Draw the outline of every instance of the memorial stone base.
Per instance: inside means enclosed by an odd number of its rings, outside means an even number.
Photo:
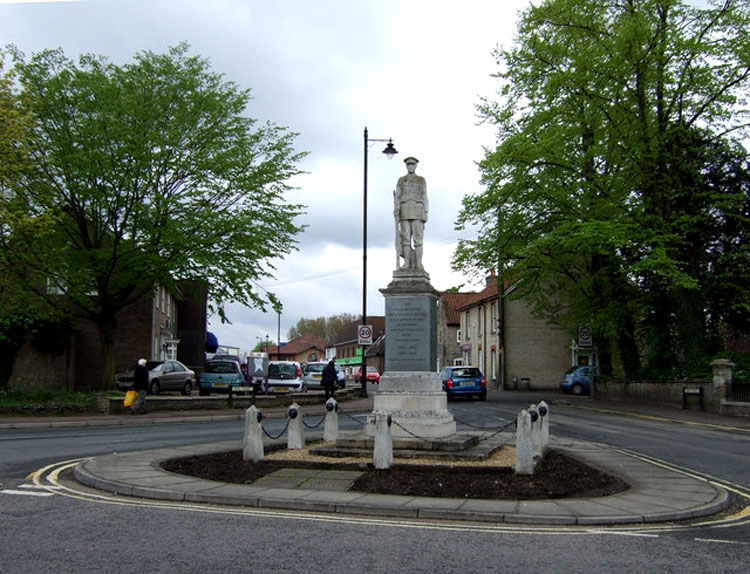
[[[381,291],[385,298],[386,325],[385,352],[385,371],[381,377],[379,389],[374,395],[374,412],[383,411],[390,415],[393,422],[391,433],[394,438],[418,438],[427,440],[448,437],[456,432],[456,425],[452,415],[447,408],[447,398],[437,371],[437,301],[440,294],[429,284],[429,276],[423,270],[395,270],[392,283]],[[369,418],[364,432],[369,436],[374,436],[374,413]]]

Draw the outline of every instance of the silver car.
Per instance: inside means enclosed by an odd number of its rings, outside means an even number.
[[[186,396],[190,395],[195,384],[195,372],[177,360],[164,360],[162,361],[148,361],[146,367],[149,371],[149,394],[158,394],[162,391],[178,391]],[[117,374],[115,377],[117,390],[126,391],[132,390],[134,370]]]
[[[307,383],[302,374],[300,363],[293,361],[270,361],[268,365],[268,384],[269,392],[276,393],[303,393],[307,391]]]

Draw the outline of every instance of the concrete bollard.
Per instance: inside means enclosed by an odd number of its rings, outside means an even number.
[[[300,407],[294,402],[288,409],[289,424],[287,433],[288,437],[288,442],[287,447],[289,450],[298,449],[303,449],[305,446],[305,440],[303,430],[303,417]]]
[[[532,423],[530,413],[524,409],[519,414],[517,419],[516,442],[516,453],[515,470],[517,474],[532,475],[535,466],[532,435]]]
[[[538,406],[538,410],[541,418],[541,436],[540,441],[543,456],[546,453],[549,447],[549,428],[550,412],[549,407],[545,401],[541,401]]]
[[[389,469],[393,463],[393,451],[391,431],[391,420],[389,415],[383,410],[379,410],[374,413],[375,417],[375,437],[373,459],[373,464],[376,469]]]
[[[329,398],[326,402],[326,412],[324,424],[324,432],[323,439],[327,442],[335,442],[339,437],[338,402],[333,398]]]
[[[529,406],[528,411],[531,418],[531,436],[534,460],[535,460],[535,465],[543,458],[543,448],[541,442],[541,427],[542,421],[537,406],[533,404]]]
[[[262,424],[262,413],[253,405],[245,411],[245,421],[243,447],[243,460],[257,462],[264,458],[264,452]]]

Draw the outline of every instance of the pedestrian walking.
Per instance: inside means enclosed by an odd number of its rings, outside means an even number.
[[[139,359],[134,371],[133,389],[138,392],[138,397],[134,405],[131,406],[131,414],[136,415],[140,409],[140,414],[146,414],[146,407],[145,405],[147,392],[149,384],[149,372],[146,366],[147,362],[148,361],[144,358]]]
[[[332,359],[322,371],[321,380],[324,389],[326,402],[330,398],[334,398],[335,387],[337,380],[337,375],[334,362]]]

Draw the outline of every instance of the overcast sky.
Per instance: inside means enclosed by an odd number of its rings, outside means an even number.
[[[371,143],[369,155],[368,200],[368,315],[384,315],[384,301],[379,289],[388,286],[395,268],[394,225],[391,194],[399,177],[407,172],[402,160],[410,155],[419,158],[418,174],[426,178],[431,214],[425,230],[424,265],[436,290],[464,284],[466,290],[475,289],[476,279],[451,271],[450,262],[459,235],[453,228],[463,195],[481,190],[476,163],[483,157],[483,147],[495,144],[495,130],[479,124],[475,109],[482,96],[493,96],[499,85],[489,76],[498,69],[491,52],[498,44],[507,47],[512,43],[518,11],[527,8],[529,0],[465,0],[461,2],[426,0],[149,0],[0,1],[0,44],[13,43],[28,55],[46,48],[62,47],[69,58],[88,52],[103,55],[121,64],[141,50],[160,52],[185,40],[191,45],[191,52],[209,58],[213,68],[241,86],[251,88],[254,98],[249,115],[298,131],[296,149],[310,152],[300,167],[307,173],[295,179],[292,201],[308,205],[299,251],[277,263],[276,281],[262,282],[262,287],[277,294],[282,301],[281,340],[299,319],[362,312],[363,129],[368,126],[371,139],[392,139],[399,154],[389,161],[381,152],[385,144]],[[264,336],[277,340],[277,315],[230,304],[225,308],[232,325],[223,325],[213,316],[208,325],[222,344],[249,350]]]

